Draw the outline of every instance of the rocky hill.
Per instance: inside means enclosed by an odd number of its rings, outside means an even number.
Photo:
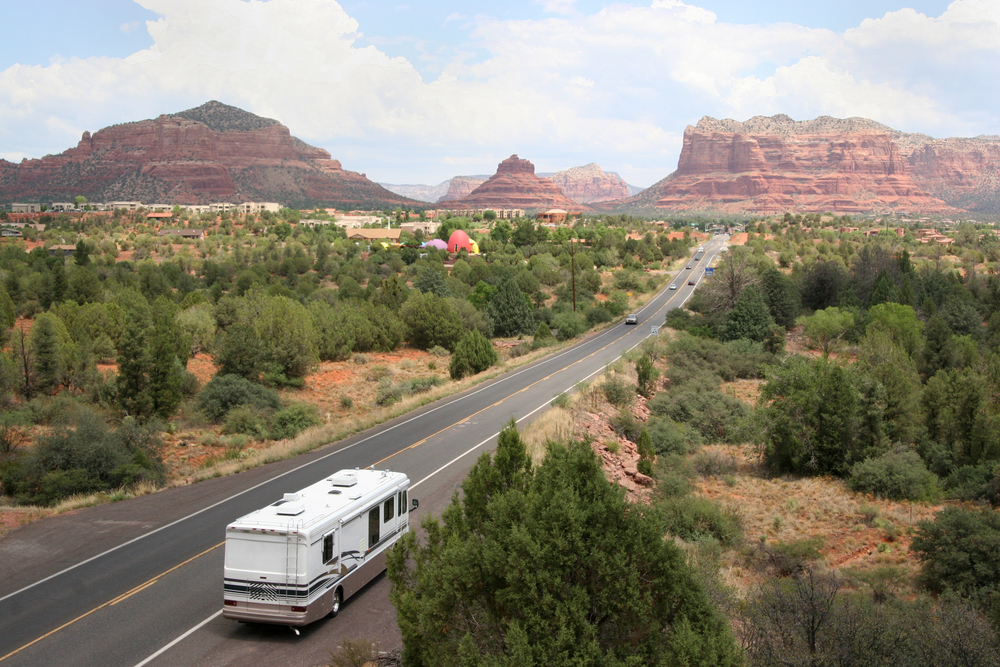
[[[620,176],[606,172],[598,165],[593,162],[585,166],[572,168],[553,174],[550,179],[568,198],[581,203],[590,203],[625,198],[631,194],[630,188]]]
[[[839,119],[827,117],[798,122],[783,114],[770,117],[755,117],[743,122],[705,117],[695,127],[687,126],[677,170],[636,197],[617,201],[613,207],[653,207],[676,210],[712,210],[726,212],[768,213],[785,211],[862,213],[872,211],[901,210],[926,213],[953,213],[956,208],[985,212],[998,212],[1000,141],[993,137],[936,140],[926,135],[904,133],[864,118]]]
[[[402,196],[424,202],[435,203],[447,193],[451,181],[450,179],[436,185],[408,184],[398,184],[380,183],[378,184],[390,191]]]
[[[93,201],[137,200],[152,203],[201,204],[220,201],[275,201],[291,206],[327,205],[346,208],[420,205],[416,201],[399,196],[368,180],[365,175],[345,170],[327,151],[309,145],[290,135],[289,129],[276,120],[263,118],[229,105],[213,101],[193,109],[148,120],[110,126],[93,134],[86,132],[77,146],[62,153],[15,164],[0,160],[0,202],[69,200],[80,194]]]
[[[534,164],[513,154],[498,165],[496,173],[466,196],[448,204],[454,207],[489,208],[518,208],[528,210],[555,208],[579,210],[584,207],[566,197],[563,193],[551,180],[542,178],[535,174]]]
[[[488,176],[457,176],[448,181],[448,191],[441,197],[437,201],[441,203],[459,200],[469,195],[478,187],[487,181]]]

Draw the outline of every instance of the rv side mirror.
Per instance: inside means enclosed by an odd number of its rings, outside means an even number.
[[[418,499],[412,499],[412,505],[410,509],[411,512],[417,509],[419,505],[419,503]]]

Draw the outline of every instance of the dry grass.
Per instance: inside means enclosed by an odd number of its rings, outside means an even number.
[[[556,442],[569,440],[574,434],[575,428],[575,420],[571,410],[559,407],[554,407],[544,412],[521,432],[521,436],[534,463],[539,464],[545,456],[545,444],[550,441]]]

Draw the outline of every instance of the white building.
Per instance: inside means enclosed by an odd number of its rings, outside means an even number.
[[[282,207],[279,203],[269,202],[244,202],[238,206],[239,213],[244,214],[254,214],[263,212],[278,213]]]
[[[111,210],[115,211],[119,210],[134,211],[144,207],[141,201],[115,201],[113,202],[108,202],[105,206],[106,210]]]
[[[11,211],[14,213],[36,213],[40,212],[40,204],[36,203],[11,203]]]

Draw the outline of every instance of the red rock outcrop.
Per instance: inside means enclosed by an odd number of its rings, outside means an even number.
[[[95,201],[136,200],[152,203],[194,204],[221,201],[276,201],[291,205],[324,205],[349,207],[417,204],[368,180],[364,175],[347,171],[323,149],[313,147],[292,136],[288,128],[277,122],[213,101],[194,109],[149,120],[111,126],[92,134],[86,131],[77,146],[60,154],[14,164],[0,161],[0,201],[69,198],[82,194]]]
[[[437,200],[440,203],[460,200],[472,193],[478,187],[484,183],[487,179],[486,177],[462,176],[456,176],[451,179],[449,183],[447,192]]]
[[[494,208],[545,209],[553,207],[578,210],[585,207],[567,198],[553,182],[535,175],[534,165],[530,162],[513,155],[500,163],[495,174],[465,197],[449,204],[453,206],[476,208]]]
[[[695,126],[686,128],[677,171],[634,198],[616,201],[614,207],[654,206],[673,210],[712,210],[725,212],[768,213],[787,211],[860,213],[874,211],[900,210],[925,213],[954,213],[956,208],[990,212],[1000,211],[1000,140],[996,137],[936,140],[926,135],[904,133],[864,118],[835,119],[828,116],[798,123],[784,114],[771,117],[755,117],[745,122],[704,118]]]
[[[619,199],[628,197],[630,193],[628,186],[622,178],[616,174],[609,174],[594,162],[582,167],[575,167],[555,173],[548,178],[571,200],[582,203],[588,203]]]

